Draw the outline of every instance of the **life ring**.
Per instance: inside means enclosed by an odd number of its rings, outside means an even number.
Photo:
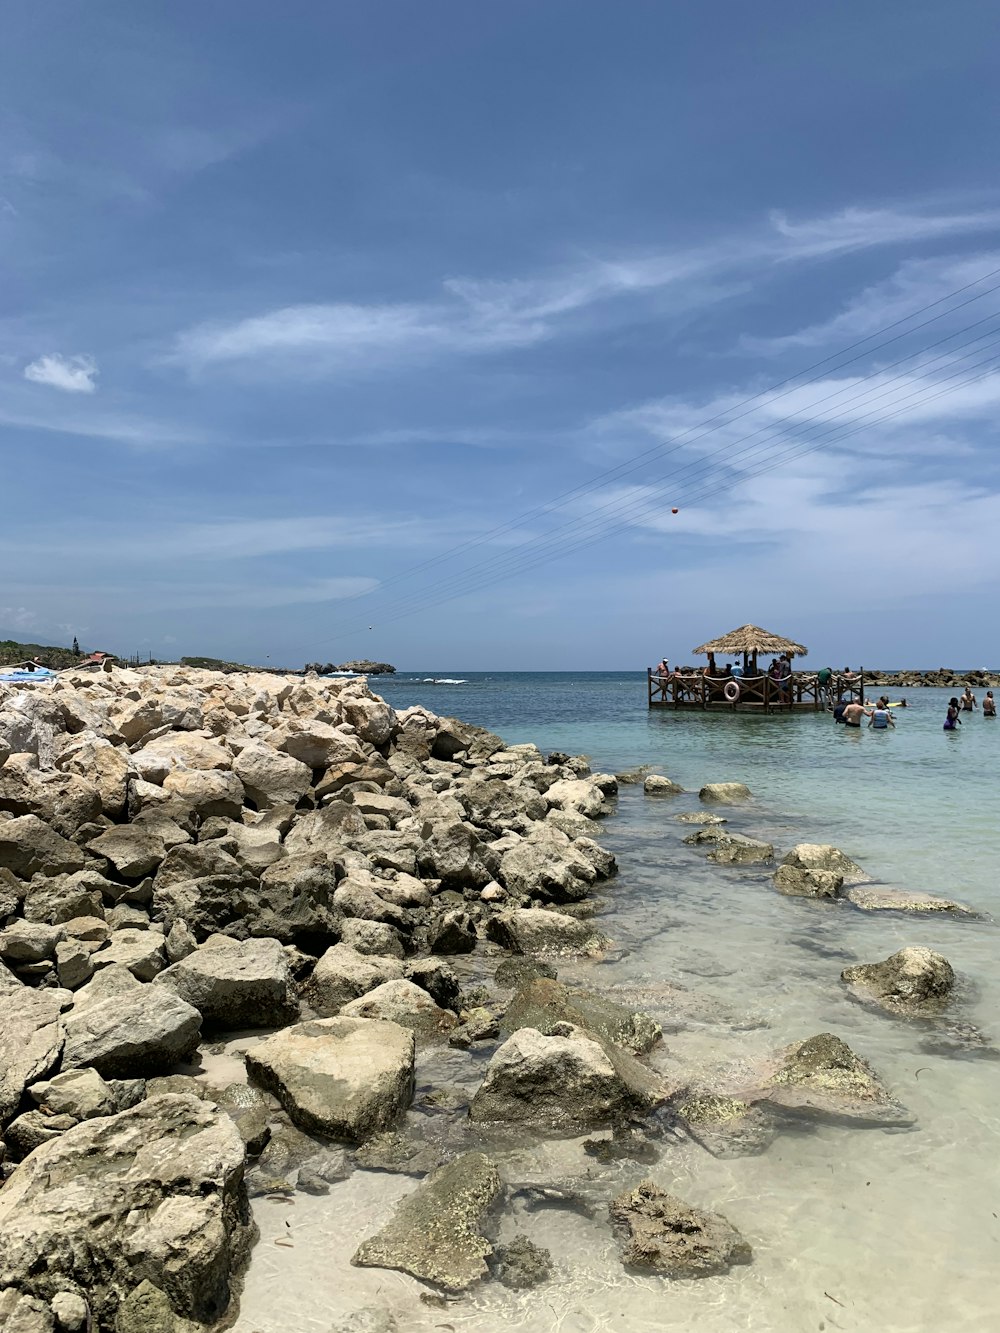
[[[740,696],[740,685],[736,679],[729,679],[724,686],[724,694],[726,699],[730,702],[736,702]]]

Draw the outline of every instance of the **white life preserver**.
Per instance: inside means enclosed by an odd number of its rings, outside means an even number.
[[[740,685],[736,679],[731,679],[726,682],[724,689],[724,694],[726,699],[731,702],[736,702],[740,696]]]

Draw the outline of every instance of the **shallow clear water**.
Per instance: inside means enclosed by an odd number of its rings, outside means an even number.
[[[609,1329],[776,1333],[840,1329],[857,1333],[992,1332],[997,1326],[994,1291],[1000,1253],[1000,1061],[947,1044],[947,1027],[893,1018],[851,1002],[838,978],[844,965],[882,958],[905,944],[926,944],[949,957],[962,981],[954,1016],[1000,1041],[997,928],[991,922],[864,914],[842,904],[789,899],[775,892],[766,873],[709,865],[673,816],[698,806],[697,788],[707,781],[744,780],[753,788],[755,803],[731,815],[732,826],[786,848],[797,841],[834,841],[881,880],[956,897],[1000,916],[996,863],[999,725],[974,714],[954,737],[941,731],[948,691],[912,690],[894,733],[846,732],[824,715],[776,718],[646,712],[644,676],[629,674],[484,676],[453,670],[413,675],[465,677],[464,685],[432,685],[399,677],[372,683],[397,707],[417,702],[499,731],[507,740],[591,755],[595,771],[649,764],[693,790],[675,799],[647,800],[639,787],[625,787],[601,838],[618,856],[621,875],[603,890],[601,925],[620,947],[610,961],[561,965],[561,978],[616,991],[663,1022],[666,1040],[651,1059],[666,1072],[723,1086],[740,1064],[819,1031],[834,1031],[871,1062],[918,1120],[908,1131],[823,1126],[781,1135],[763,1155],[720,1161],[689,1140],[665,1136],[657,1165],[599,1165],[576,1141],[527,1144],[501,1160],[509,1179],[574,1185],[596,1204],[595,1216],[515,1205],[504,1215],[503,1235],[523,1232],[553,1252],[554,1280],[530,1293],[512,1293],[492,1282],[442,1311],[419,1303],[420,1285],[399,1273],[350,1268],[350,1254],[416,1183],[408,1177],[358,1172],[323,1198],[256,1206],[262,1234],[248,1277],[238,1331],[336,1328],[338,1319],[364,1308],[388,1310],[401,1329],[512,1329],[590,1333]],[[755,1248],[752,1265],[700,1282],[668,1282],[625,1274],[606,1217],[606,1201],[645,1176],[730,1219]],[[482,1066],[457,1052],[429,1051],[422,1058],[421,1080],[475,1089]],[[488,977],[496,960],[478,956],[462,963],[471,977]],[[419,1110],[410,1115],[414,1127],[432,1127]]]

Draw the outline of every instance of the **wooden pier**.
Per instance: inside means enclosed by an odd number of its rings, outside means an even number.
[[[783,680],[777,681],[769,675],[712,677],[700,672],[693,674],[670,673],[666,676],[658,675],[653,668],[647,668],[648,708],[766,714],[782,714],[824,711],[847,693],[864,700],[864,673],[848,678],[835,673],[825,685],[820,685],[817,673],[794,672]]]

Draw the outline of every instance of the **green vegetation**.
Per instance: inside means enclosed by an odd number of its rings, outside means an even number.
[[[224,672],[258,670],[260,669],[251,667],[244,664],[203,656],[185,656],[180,658],[180,666]]]
[[[71,648],[48,646],[31,643],[24,643],[12,640],[0,640],[0,666],[11,666],[27,660],[37,660],[46,666],[54,669],[72,666],[78,659],[79,654],[75,654]]]

